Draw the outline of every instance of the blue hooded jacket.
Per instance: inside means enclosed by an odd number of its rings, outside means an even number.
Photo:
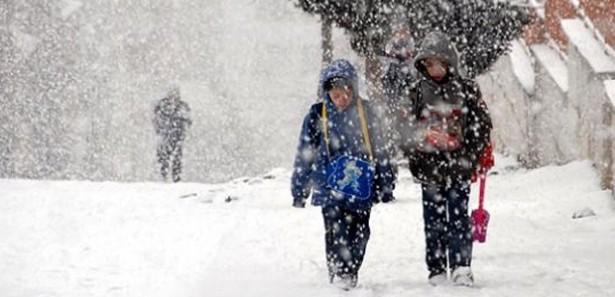
[[[291,180],[291,189],[295,204],[302,205],[312,193],[312,205],[337,205],[352,209],[363,209],[371,207],[372,203],[381,201],[386,202],[393,200],[393,190],[395,186],[396,172],[396,167],[392,160],[392,149],[385,138],[384,128],[380,123],[380,112],[374,105],[367,101],[362,101],[366,115],[369,134],[374,156],[375,176],[372,194],[370,199],[361,201],[340,200],[332,196],[329,188],[326,184],[326,170],[330,162],[342,155],[349,155],[369,161],[369,156],[364,141],[357,106],[357,100],[362,100],[358,95],[358,81],[356,72],[353,66],[346,60],[335,60],[321,72],[319,84],[319,94],[324,101],[312,105],[303,122],[297,153],[294,164],[294,170]],[[324,89],[325,82],[337,77],[344,78],[351,82],[353,93],[353,99],[351,105],[345,109],[340,111],[335,106]],[[323,131],[323,122],[321,118],[323,103],[326,107],[329,139],[329,150],[328,152]]]

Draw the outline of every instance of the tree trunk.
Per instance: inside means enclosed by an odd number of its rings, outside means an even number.
[[[381,64],[377,54],[377,44],[375,44],[372,34],[374,34],[375,28],[369,28],[367,31],[367,47],[365,64],[366,78],[368,86],[368,95],[370,100],[382,102],[384,101],[384,95],[382,81],[383,72]],[[365,16],[374,9],[374,4],[372,0],[367,0],[364,2],[365,8]]]
[[[332,54],[333,49],[332,38],[332,24],[331,20],[323,17],[321,23],[322,47],[322,65],[324,66],[329,64],[332,60],[333,52]]]

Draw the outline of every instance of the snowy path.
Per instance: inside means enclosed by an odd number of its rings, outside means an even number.
[[[240,180],[221,185],[182,184],[178,185],[146,183],[136,184],[0,180],[0,297],[166,296],[418,296],[615,296],[615,215],[613,203],[608,194],[599,190],[596,176],[588,162],[576,162],[562,167],[549,167],[531,171],[508,171],[499,167],[499,174],[489,178],[487,192],[487,208],[492,214],[488,243],[476,246],[473,267],[477,280],[475,288],[433,287],[427,285],[423,254],[424,249],[419,192],[406,172],[402,171],[395,204],[375,206],[371,220],[372,236],[360,278],[360,288],[349,293],[327,286],[324,262],[322,219],[318,208],[293,209],[289,206],[288,173],[282,170],[274,172],[275,178]],[[575,220],[571,219],[572,212],[588,206],[594,209],[598,216]],[[180,195],[193,192],[199,196],[180,199]],[[476,192],[472,192],[472,209],[476,203]],[[239,199],[225,202],[227,195]]]

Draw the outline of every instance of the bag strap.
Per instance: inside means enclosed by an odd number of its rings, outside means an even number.
[[[328,118],[326,105],[326,101],[324,99],[323,101],[321,111],[321,121],[322,121],[324,137],[327,151],[327,154],[330,155],[329,135],[328,134]]]
[[[368,152],[370,161],[373,162],[374,160],[373,151],[368,128],[367,121],[362,101],[359,97],[357,102],[358,108],[359,118],[361,126],[364,143]],[[324,101],[321,110],[321,119],[323,127],[323,132],[326,144],[327,154],[330,155],[329,139],[328,126],[328,115],[326,105],[326,101]]]
[[[362,101],[359,97],[358,101],[359,115],[359,116],[361,124],[363,139],[364,137],[364,143],[368,151],[370,159],[370,161],[374,161],[372,146],[370,139],[371,139],[369,134],[366,116],[365,111],[363,107]]]

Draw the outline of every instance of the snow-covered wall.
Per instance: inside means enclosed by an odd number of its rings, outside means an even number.
[[[529,166],[542,166],[550,164],[559,164],[576,159],[590,159],[601,173],[603,188],[614,188],[613,170],[615,128],[614,119],[615,115],[614,100],[615,87],[612,82],[615,78],[615,57],[609,55],[606,49],[581,20],[562,20],[562,27],[570,42],[566,56],[562,58],[555,48],[545,45],[533,45],[531,49],[532,57],[524,57],[518,46],[514,46],[511,54],[501,58],[491,71],[478,79],[494,119],[496,148],[502,152],[515,154]],[[527,64],[527,59],[532,63],[534,72],[530,75],[522,74],[520,67]],[[530,85],[529,77],[536,78]]]
[[[546,45],[533,45],[531,49],[535,58],[536,80],[536,90],[533,98],[534,106],[531,112],[534,120],[531,126],[534,136],[533,140],[536,151],[541,160],[551,163],[562,164],[579,158],[580,154],[575,135],[578,119],[574,108],[567,98],[568,84],[568,72],[566,64],[555,50]]]
[[[604,83],[606,99],[606,105],[604,110],[605,114],[604,123],[607,129],[606,140],[604,144],[605,149],[604,164],[604,168],[602,180],[602,186],[606,188],[610,187],[612,190],[613,198],[615,198],[615,79],[611,80],[606,80]]]
[[[513,64],[509,56],[501,59],[494,65],[493,70],[479,77],[478,81],[480,85],[483,97],[487,103],[491,116],[493,120],[494,128],[492,136],[496,149],[500,152],[509,155],[517,156],[525,162],[528,158],[529,148],[529,111],[530,97],[523,86],[518,79],[513,69]]]
[[[612,117],[612,103],[608,97],[604,82],[605,79],[615,78],[615,58],[608,55],[602,44],[594,38],[589,29],[579,20],[564,20],[562,25],[570,40],[570,45],[568,49],[570,88],[569,97],[575,106],[579,117],[579,122],[577,133],[583,157],[592,160],[603,176],[603,185],[610,184],[608,173],[611,169],[613,152],[612,142],[613,136],[613,131],[608,119]]]

